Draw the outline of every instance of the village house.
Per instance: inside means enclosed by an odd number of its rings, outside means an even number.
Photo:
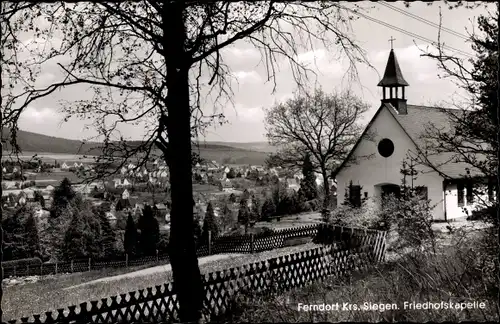
[[[408,104],[405,95],[405,87],[409,85],[404,79],[395,54],[391,48],[383,78],[378,84],[383,89],[383,97],[379,108],[367,126],[362,136],[354,146],[347,158],[335,172],[338,188],[338,204],[344,201],[344,193],[352,180],[351,194],[358,200],[362,197],[371,198],[379,198],[391,193],[398,194],[402,180],[401,170],[403,161],[414,160],[424,152],[427,139],[422,136],[429,125],[433,124],[443,129],[453,130],[446,109]],[[450,162],[451,154],[442,154],[429,157],[431,167],[418,164],[415,168],[418,174],[413,184],[423,196],[428,198],[435,207],[432,212],[435,221],[447,221],[467,216],[464,209],[471,211],[475,206],[472,187],[484,182],[478,170],[471,169],[471,176],[478,176],[479,181],[468,181],[465,176],[467,167],[464,163]],[[372,203],[380,207],[381,199],[372,199]],[[491,199],[492,191],[488,189]],[[365,134],[373,134],[369,138]]]
[[[163,203],[158,203],[154,205],[153,209],[159,219],[160,218],[165,219],[165,217],[167,214],[168,209],[167,206]]]
[[[231,191],[234,187],[232,181],[229,179],[224,179],[226,180],[221,180],[219,185],[219,189],[222,191],[226,192]]]

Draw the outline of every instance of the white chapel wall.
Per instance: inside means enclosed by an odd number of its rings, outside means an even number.
[[[369,159],[360,159],[357,164],[345,167],[341,170],[337,176],[338,190],[338,203],[342,203],[344,199],[345,189],[348,185],[351,179],[353,184],[362,186],[362,198],[366,191],[370,199],[377,195],[375,185],[382,184],[393,184],[400,185],[402,180],[401,170],[403,161],[407,154],[408,150],[415,151],[415,145],[396,121],[387,108],[383,108],[371,126],[374,136],[374,141],[362,140],[353,154],[356,157],[365,156],[373,154],[373,157]],[[428,189],[428,196],[432,203],[437,205],[433,211],[435,220],[444,219],[444,206],[443,202],[444,198],[442,179],[436,172],[426,169],[427,173],[419,174],[414,186],[426,186]],[[382,138],[388,138],[392,140],[395,148],[393,154],[387,158],[382,157],[378,152],[377,145]],[[417,167],[417,169],[424,170]]]

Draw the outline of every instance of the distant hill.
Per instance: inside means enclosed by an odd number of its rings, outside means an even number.
[[[201,148],[204,145],[216,145],[227,146],[235,148],[260,152],[270,153],[274,153],[276,152],[276,148],[270,145],[266,142],[246,142],[244,143],[232,142],[204,141],[200,141],[199,144]]]
[[[192,148],[199,151],[201,157],[210,161],[214,160],[220,163],[235,164],[251,164],[260,165],[264,164],[269,152],[273,152],[271,147],[266,142],[243,143],[205,142],[199,142],[199,148]],[[101,151],[100,148],[101,143],[97,142],[89,142],[84,144],[80,141],[44,135],[27,131],[19,130],[17,136],[17,141],[20,147],[23,152],[52,153],[66,154],[99,155]],[[4,148],[9,151],[10,147],[6,142]],[[8,134],[5,130],[2,138],[6,138]]]

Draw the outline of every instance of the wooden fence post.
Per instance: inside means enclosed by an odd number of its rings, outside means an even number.
[[[255,249],[254,248],[254,233],[251,233],[250,242],[250,253],[253,254]]]
[[[16,274],[16,267],[14,264],[13,271],[13,275],[15,278]]]
[[[44,275],[43,274],[43,263],[41,263],[40,266],[40,276]]]
[[[211,242],[212,244],[211,239],[211,230],[209,230],[208,233],[208,255],[211,255],[211,244],[212,246]]]
[[[29,264],[27,264],[27,269],[26,267],[27,272],[26,275],[29,276],[30,274],[29,269],[30,271]]]
[[[158,264],[159,260],[158,249],[156,249],[156,261]]]
[[[73,273],[73,260],[71,260],[71,267],[70,270],[71,268],[71,273]]]
[[[128,266],[128,261],[129,257],[127,252],[125,256],[126,257],[125,261],[126,265],[127,268]]]
[[[58,270],[58,263],[56,260],[55,267],[55,274],[57,274]]]
[[[87,271],[91,271],[91,259],[89,256],[88,263],[88,268],[89,270]]]

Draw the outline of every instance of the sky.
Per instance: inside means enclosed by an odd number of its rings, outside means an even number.
[[[346,78],[347,60],[337,58],[332,53],[336,50],[317,46],[311,51],[302,51],[297,58],[318,73],[317,77],[311,76],[308,85],[320,87],[326,92],[351,90],[371,107],[361,122],[366,124],[380,106],[381,89],[376,86],[383,74],[391,46],[389,41],[391,37],[395,38],[393,46],[404,77],[410,85],[406,90],[406,96],[409,104],[436,105],[461,94],[460,90],[451,80],[439,78],[435,60],[419,56],[430,44],[363,17],[352,22],[352,37],[365,51],[370,62],[375,70],[363,65],[357,65],[359,80],[353,83]],[[297,89],[290,70],[285,67],[278,72],[276,93],[272,93],[273,85],[266,81],[266,74],[262,65],[258,65],[261,58],[260,53],[247,43],[240,42],[224,51],[224,59],[232,71],[233,80],[237,81],[233,87],[233,104],[225,105],[223,112],[228,120],[225,125],[208,128],[203,139],[210,141],[239,142],[257,142],[266,141],[263,109],[292,97]],[[75,99],[85,93],[86,87],[75,87],[61,91],[52,97],[37,101],[25,110],[21,117],[19,124],[20,129],[47,135],[82,140],[94,135],[94,130],[85,127],[89,122],[73,118],[65,122],[58,103],[60,99]],[[444,3],[434,2],[431,7],[422,2],[412,2],[410,7],[406,8],[402,2],[391,2],[390,4],[408,13],[439,24],[439,7],[442,11],[442,26],[465,36],[476,25],[477,17],[487,10],[483,7],[472,10],[463,8],[449,10]],[[387,7],[377,2],[357,2],[363,7],[369,9],[365,15],[433,41],[438,40],[438,29]],[[446,45],[467,53],[474,54],[469,44],[461,37],[448,33],[442,32],[441,39]],[[49,82],[54,79],[56,65],[41,73],[39,83]],[[128,138],[141,138],[141,128],[131,126],[124,129]],[[208,104],[203,108],[206,113],[213,111],[213,107]]]

